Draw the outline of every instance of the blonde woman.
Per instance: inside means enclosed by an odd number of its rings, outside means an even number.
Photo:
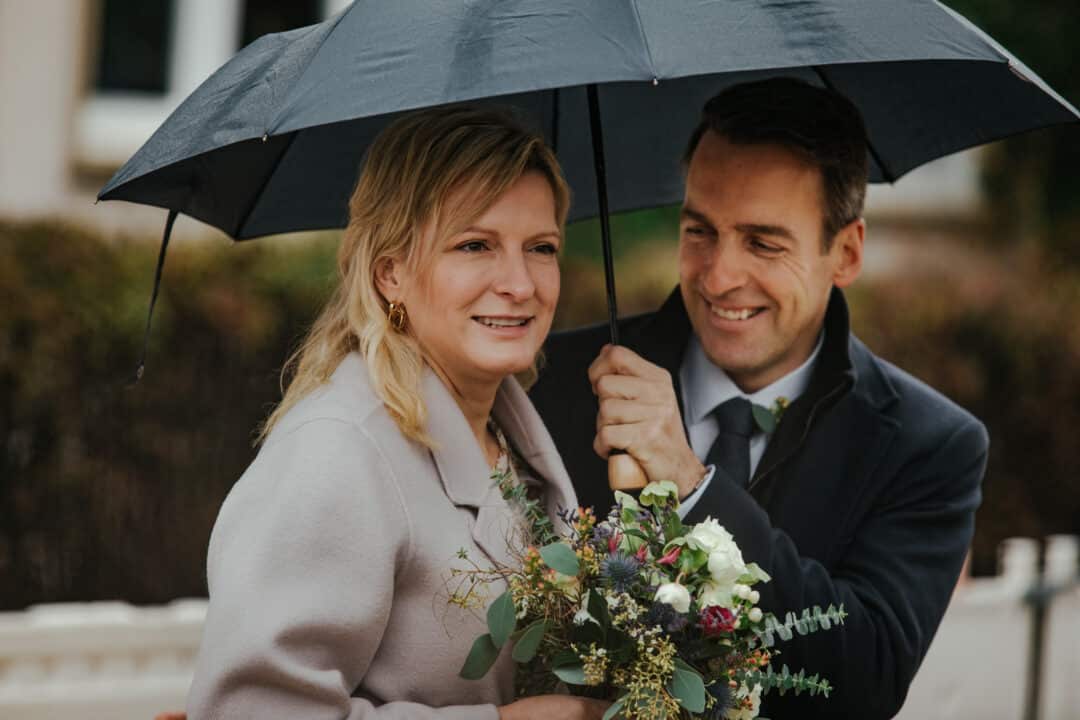
[[[569,195],[554,157],[541,138],[494,111],[460,108],[416,113],[395,122],[372,144],[350,204],[350,220],[338,255],[340,285],[294,358],[295,373],[280,405],[266,421],[260,453],[229,494],[214,527],[208,556],[209,610],[188,706],[190,718],[470,718],[600,718],[604,704],[564,695],[513,701],[513,665],[507,651],[483,680],[465,681],[457,676],[474,638],[484,631],[483,615],[446,604],[447,576],[461,547],[478,560],[510,564],[507,538],[521,522],[491,479],[493,468],[510,464],[557,522],[556,509],[577,506],[572,487],[551,439],[513,374],[529,371],[550,327],[561,283],[557,261]]]

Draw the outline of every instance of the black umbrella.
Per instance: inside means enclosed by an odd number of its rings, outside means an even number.
[[[570,219],[600,215],[613,341],[617,341],[608,213],[677,202],[682,194],[677,158],[705,100],[727,85],[770,75],[796,76],[837,90],[852,99],[864,114],[870,138],[871,180],[891,182],[919,164],[952,152],[1029,129],[1078,120],[1080,114],[1028,69],[969,22],[934,0],[825,0],[734,2],[727,0],[477,0],[455,3],[359,0],[337,16],[317,25],[263,37],[240,52],[193,92],[100,192],[99,200],[124,199],[171,210],[160,258],[163,262],[171,221],[181,212],[217,227],[238,240],[287,231],[341,227],[362,154],[377,132],[398,113],[422,107],[489,98],[520,107],[540,126],[557,152],[575,196]]]

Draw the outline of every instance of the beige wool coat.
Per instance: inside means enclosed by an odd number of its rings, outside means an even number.
[[[191,720],[244,718],[304,720],[339,718],[496,720],[496,705],[512,701],[513,664],[507,647],[485,678],[468,682],[457,675],[475,637],[485,632],[484,609],[469,611],[447,604],[449,569],[467,565],[456,556],[461,547],[478,563],[511,563],[507,540],[518,521],[492,481],[489,466],[459,407],[434,373],[427,371],[422,388],[436,450],[425,449],[402,435],[371,388],[363,360],[356,353],[345,357],[327,385],[300,402],[279,421],[256,457],[225,500],[212,533],[208,558],[209,608],[187,708]],[[533,406],[515,380],[509,377],[499,389],[492,413],[508,439],[544,483],[546,507],[554,519],[556,508],[576,507],[576,499],[560,457]],[[506,588],[502,582],[489,589],[488,603]]]

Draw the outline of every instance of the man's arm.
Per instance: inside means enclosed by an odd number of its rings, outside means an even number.
[[[940,444],[934,453],[908,462],[888,482],[889,491],[876,500],[831,572],[818,561],[803,556],[787,533],[773,527],[767,514],[744,490],[729,485],[715,488],[725,496],[714,505],[726,508],[719,520],[735,536],[747,559],[759,562],[772,576],[772,581],[761,586],[761,606],[781,618],[787,612],[815,606],[842,605],[848,614],[844,626],[779,644],[781,663],[825,676],[838,690],[828,699],[770,695],[767,710],[772,717],[891,718],[900,710],[909,686],[947,607],[973,535],[975,511],[981,499],[980,484],[985,467],[988,441],[982,425],[969,419]],[[837,522],[835,518],[822,518],[822,523]]]
[[[773,577],[761,588],[763,609],[782,617],[786,612],[842,604],[848,616],[844,626],[780,644],[781,655],[775,663],[824,675],[837,689],[829,699],[769,695],[766,713],[774,717],[890,718],[900,709],[910,683],[943,616],[971,540],[989,440],[982,425],[960,410],[943,408],[948,418],[937,417],[931,422],[912,417],[909,432],[919,436],[894,445],[896,456],[880,462],[872,484],[878,495],[870,498],[838,561],[829,568],[800,552],[790,535],[775,527],[766,512],[747,491],[730,483],[716,483],[709,496],[714,517],[733,534],[747,560],[757,562]],[[685,434],[657,432],[658,423],[618,422],[642,413],[626,411],[600,419],[599,427],[609,440],[597,440],[597,448],[622,447],[636,458],[659,459],[667,452],[680,457],[686,443]],[[637,366],[600,356],[590,371],[602,408],[607,398],[627,402],[626,395],[648,396],[642,407],[654,406],[665,391],[674,404],[674,389],[659,374],[637,373],[638,381],[651,380],[653,387],[626,392],[626,380],[598,382],[617,364],[624,376]],[[843,518],[823,517],[819,522],[838,531]],[[919,412],[934,414],[934,408],[918,408]]]

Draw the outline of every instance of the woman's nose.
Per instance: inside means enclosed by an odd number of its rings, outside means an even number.
[[[494,290],[498,293],[509,297],[516,301],[522,301],[527,299],[535,293],[535,283],[532,276],[525,252],[518,250],[513,250],[502,253],[496,268],[496,273],[493,284]]]

